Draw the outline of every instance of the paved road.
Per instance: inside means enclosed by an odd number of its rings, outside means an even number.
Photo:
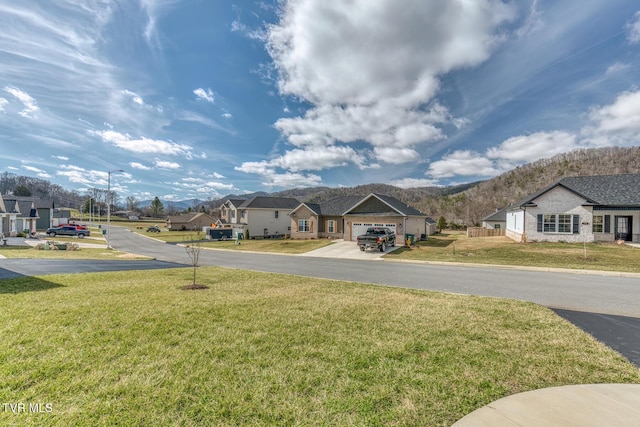
[[[623,354],[639,366],[640,340],[636,339],[640,330],[640,277],[529,270],[493,267],[431,264],[320,258],[313,257],[203,250],[200,255],[200,265],[206,265],[325,278],[418,289],[508,298],[532,302],[554,309],[559,314]],[[0,278],[9,271],[13,274],[32,275],[72,271],[74,264],[79,271],[99,271],[95,268],[131,269],[135,266],[146,268],[163,268],[183,264],[190,265],[190,260],[184,248],[138,235],[122,228],[113,226],[111,230],[111,246],[124,251],[154,257],[157,261],[149,263],[142,261],[116,261],[62,264],[58,271],[53,262],[45,266],[42,262],[8,266],[12,260],[0,260]]]

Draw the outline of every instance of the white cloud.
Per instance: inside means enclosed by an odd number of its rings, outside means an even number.
[[[28,171],[36,173],[38,177],[46,179],[52,178],[52,175],[49,174],[45,171],[41,169],[32,166],[24,165],[23,164],[22,168]]]
[[[455,69],[476,66],[487,59],[496,45],[501,42],[500,27],[515,18],[515,8],[499,1],[479,0],[472,2],[425,2],[421,0],[406,0],[401,7],[393,0],[336,2],[320,0],[283,1],[278,24],[268,27],[266,46],[278,72],[278,86],[281,95],[294,97],[310,103],[311,107],[302,116],[279,119],[274,125],[295,149],[285,153],[277,160],[263,165],[247,164],[240,168],[245,171],[278,165],[290,172],[317,170],[343,165],[350,160],[337,156],[333,148],[336,143],[357,144],[360,151],[355,157],[361,168],[368,167],[362,162],[372,152],[376,161],[397,164],[413,162],[419,159],[418,146],[446,138],[439,125],[450,124],[461,128],[467,120],[454,117],[434,99],[440,87],[440,76]],[[363,140],[373,146],[373,151],[361,149]],[[302,161],[323,150],[323,154],[308,162]],[[245,31],[238,23],[234,30]]]
[[[183,155],[188,157],[192,156],[191,150],[190,146],[167,141],[150,139],[145,137],[141,137],[136,140],[127,134],[123,134],[112,130],[106,130],[104,131],[89,131],[88,134],[100,137],[103,141],[111,143],[120,148],[135,153],[153,153],[169,155]]]
[[[69,157],[65,156],[57,155],[51,157],[58,159],[59,160],[65,161],[69,161]]]
[[[145,104],[141,96],[134,92],[127,90],[122,91],[122,93],[127,96],[130,97],[133,102],[141,106],[144,106]]]
[[[303,187],[311,187],[320,185],[322,181],[320,176],[313,174],[291,173],[293,172],[279,173],[267,162],[264,161],[260,162],[245,162],[239,167],[235,167],[234,169],[242,172],[260,175],[263,180],[262,184],[269,187],[282,187],[286,188]]]
[[[215,172],[212,173],[214,174],[212,174],[214,178],[219,179],[224,179],[225,177],[225,176],[219,173]]]
[[[89,170],[73,165],[62,165],[55,175],[66,177],[70,182],[82,184],[90,187],[94,186],[106,188],[108,183],[108,172],[105,171]]]
[[[228,113],[223,113],[222,116],[223,117],[227,119],[228,119],[232,117],[232,114],[227,112]]]
[[[5,112],[4,107],[4,106],[8,104],[8,101],[4,98],[0,97],[0,112]]]
[[[391,181],[390,184],[404,189],[424,187],[438,186],[438,181],[434,179],[423,179],[409,178],[405,178],[400,180]]]
[[[617,62],[612,65],[608,67],[604,75],[608,75],[615,74],[621,71],[629,68],[629,64],[618,62]]]
[[[589,118],[593,123],[582,130],[585,140],[590,144],[595,146],[618,145],[637,145],[640,132],[640,90],[623,92],[619,95],[612,104],[601,107],[592,108],[589,114]]]
[[[450,178],[456,176],[480,176],[489,177],[497,175],[505,171],[497,168],[495,164],[489,159],[477,153],[467,150],[459,150],[442,158],[441,160],[431,163],[426,174],[434,178]]]
[[[179,169],[182,167],[179,163],[167,161],[156,160],[154,163],[155,167],[162,169],[173,170]]]
[[[546,158],[578,148],[576,140],[576,135],[562,131],[556,131],[552,132],[540,132],[527,135],[516,136],[509,138],[496,147],[491,147],[487,149],[487,158],[494,160],[505,160],[509,162],[516,163],[530,162],[542,158]]]
[[[19,101],[23,104],[25,108],[18,113],[25,118],[36,118],[37,114],[40,110],[35,99],[31,97],[28,93],[14,87],[6,86],[4,90],[14,96]]]
[[[631,44],[635,44],[640,42],[640,10],[634,16],[632,21],[628,23],[626,27],[627,33],[627,39]]]
[[[214,94],[211,89],[196,88],[193,92],[196,96],[198,98],[206,101],[210,103],[214,103]]]
[[[129,164],[131,168],[141,170],[151,170],[151,167],[145,165],[138,162],[130,162]]]

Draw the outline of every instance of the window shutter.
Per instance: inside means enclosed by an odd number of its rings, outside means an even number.
[[[573,221],[573,234],[579,234],[580,232],[580,224],[579,215],[573,215],[572,219]]]
[[[542,214],[538,214],[537,217],[537,230],[538,232],[542,232],[543,230],[543,216]]]
[[[611,219],[610,215],[605,215],[604,218],[604,232],[606,233],[610,233],[610,229],[611,227],[610,222],[611,224]]]

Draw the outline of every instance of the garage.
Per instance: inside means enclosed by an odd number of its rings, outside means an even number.
[[[371,227],[386,227],[390,229],[395,233],[396,231],[396,224],[384,223],[352,223],[352,241],[356,240],[358,235],[365,234],[367,229]]]

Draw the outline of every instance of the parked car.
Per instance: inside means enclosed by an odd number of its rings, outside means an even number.
[[[70,223],[66,224],[61,224],[57,227],[55,228],[61,227],[65,227],[67,226],[74,227],[80,230],[89,230],[87,229],[89,228],[84,225],[73,223]]]
[[[75,226],[66,225],[64,226],[54,227],[46,229],[46,234],[51,237],[55,237],[56,235],[65,236],[75,236],[79,238],[83,238],[86,236],[90,236],[90,231],[87,229],[80,229]]]
[[[146,231],[148,232],[159,233],[161,232],[160,228],[156,225],[148,227]]]
[[[357,244],[362,252],[363,251],[368,248],[377,248],[383,253],[388,245],[394,247],[396,238],[394,232],[390,229],[386,227],[371,227],[367,229],[366,234],[357,236]]]

